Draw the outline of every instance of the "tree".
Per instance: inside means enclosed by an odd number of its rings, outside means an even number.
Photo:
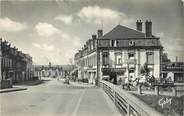
[[[151,70],[149,69],[147,63],[145,63],[141,68],[140,73],[145,76],[147,82],[149,82],[150,78],[151,78],[150,73]]]
[[[148,69],[148,66],[145,62],[144,66],[141,67],[140,73],[145,76],[147,82],[151,83],[151,85],[154,81],[155,83],[155,77],[152,75],[150,75],[150,71],[151,71],[149,67]]]

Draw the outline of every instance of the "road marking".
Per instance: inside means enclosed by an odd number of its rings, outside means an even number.
[[[82,90],[82,94],[80,96],[75,108],[71,116],[76,116],[78,110],[81,102],[86,91],[86,88],[83,92]]]

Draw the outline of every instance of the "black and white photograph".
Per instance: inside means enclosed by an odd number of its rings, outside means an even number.
[[[0,116],[184,116],[184,0],[0,0]]]

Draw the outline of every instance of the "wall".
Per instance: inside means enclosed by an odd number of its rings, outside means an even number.
[[[160,68],[160,61],[161,63],[160,59],[161,55],[160,57],[160,50],[155,50],[154,53],[154,75],[158,80],[160,77],[160,71],[161,73]]]

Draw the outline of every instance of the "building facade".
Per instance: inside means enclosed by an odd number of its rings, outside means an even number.
[[[184,62],[169,62],[169,63],[162,65],[162,78],[165,80],[170,81],[176,83],[184,83]]]
[[[126,77],[133,80],[141,75],[141,69],[146,65],[149,69],[149,76],[153,76],[157,79],[159,79],[161,74],[161,69],[160,65],[161,61],[161,56],[163,48],[160,42],[160,38],[156,37],[152,34],[152,21],[145,21],[145,33],[142,32],[142,21],[136,21],[137,30],[131,29],[124,26],[118,25],[109,32],[103,35],[103,30],[97,30],[97,36],[92,34],[92,38],[88,40],[84,46],[75,55],[75,63],[78,69],[78,79],[88,78],[89,83],[98,83],[100,79],[107,77],[108,78],[116,77],[118,80],[119,78],[123,79]]]
[[[3,41],[1,38],[1,71],[0,76],[1,74],[1,80],[4,80],[11,79],[13,83],[15,83],[23,81],[31,80],[33,75],[32,57],[30,55],[23,53],[20,51],[15,47],[11,47],[11,44],[6,41],[7,40]]]

